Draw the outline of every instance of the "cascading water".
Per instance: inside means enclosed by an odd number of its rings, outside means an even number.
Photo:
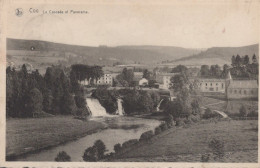
[[[164,99],[162,99],[159,103],[156,108],[157,111],[160,111],[160,106],[162,102]]]
[[[117,99],[117,103],[118,107],[117,114],[120,115],[124,115],[124,110],[122,106],[122,99]]]
[[[93,117],[102,116],[107,116],[110,114],[107,114],[105,109],[100,103],[97,99],[91,98],[86,98],[86,102],[89,109]]]

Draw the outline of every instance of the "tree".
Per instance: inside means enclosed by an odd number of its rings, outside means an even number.
[[[222,72],[220,67],[218,66],[220,65],[211,65],[210,69],[210,73],[212,77],[220,77],[220,76]]]
[[[71,161],[71,157],[64,151],[62,151],[58,153],[55,159],[56,162],[70,162]]]
[[[105,153],[107,150],[105,145],[103,141],[102,140],[98,140],[96,141],[95,141],[94,145],[97,149],[98,157],[100,159],[104,158],[105,154]]]
[[[252,61],[253,63],[257,63],[257,58],[255,54],[252,56]]]
[[[236,62],[236,58],[233,54],[231,61],[232,63],[230,64],[234,67],[238,64]]]
[[[61,101],[64,104],[61,107],[61,114],[65,114],[66,115],[71,114],[75,114],[75,113],[77,109],[77,105],[76,107],[75,101],[73,97],[69,92],[67,89],[63,95]]]
[[[29,94],[28,110],[28,114],[25,116],[29,117],[33,116],[34,113],[42,112],[42,101],[43,103],[42,93],[36,88],[35,88],[31,90]]]
[[[209,66],[207,65],[202,65],[201,68],[200,73],[202,77],[208,77],[210,74]]]
[[[149,72],[146,68],[143,72],[143,78],[147,78],[145,79],[150,80],[151,76],[151,72]]]
[[[172,87],[174,90],[175,91],[177,92],[181,90],[185,87],[186,87],[188,83],[188,79],[184,73],[180,74],[178,74],[172,77],[171,79]]]
[[[87,148],[84,153],[82,157],[84,161],[93,162],[94,162],[98,161],[99,157],[98,159],[98,152],[96,147],[94,146]]]
[[[43,96],[43,110],[48,113],[53,113],[52,108],[53,98],[52,93],[50,89],[46,89],[46,90]]]
[[[200,115],[201,111],[200,107],[199,102],[196,98],[195,100],[193,100],[191,104],[192,114],[195,115]]]
[[[114,149],[115,153],[118,153],[121,149],[122,147],[120,143],[114,145]]]
[[[240,56],[238,55],[237,55],[235,60],[236,62],[236,66],[240,67],[242,63],[242,60]]]
[[[249,63],[249,56],[247,55],[246,54],[243,60],[243,64],[245,65],[248,65]]]

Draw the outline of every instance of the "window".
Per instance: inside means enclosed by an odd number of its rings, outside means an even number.
[[[255,93],[253,92],[255,91],[251,90],[251,94]]]
[[[210,91],[214,91],[214,88],[209,88]]]
[[[212,86],[212,83],[209,85]]]
[[[216,83],[216,86],[218,86],[218,83]]]
[[[231,88],[229,92],[232,93],[232,89]]]
[[[246,90],[244,90],[244,94],[247,94]]]
[[[234,90],[235,95],[237,92],[237,90]]]
[[[241,90],[239,90],[239,94],[241,94]]]
[[[207,86],[207,82],[205,85]]]
[[[222,82],[222,90],[224,88],[224,84]]]

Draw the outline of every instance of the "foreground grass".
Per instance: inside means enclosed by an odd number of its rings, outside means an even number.
[[[141,145],[134,146],[131,150],[116,157],[118,158],[113,161],[177,161],[194,162],[201,161],[201,155],[205,153],[210,153],[212,152],[208,146],[209,142],[212,138],[216,138],[224,141],[224,145],[225,157],[221,162],[257,162],[258,146],[257,121],[252,120],[250,121],[234,121],[222,121],[215,123],[213,122],[209,123],[192,125],[188,128],[172,128],[152,138],[151,141]],[[214,161],[211,157],[210,162]]]
[[[45,118],[40,118],[18,119],[7,119],[6,126],[6,153],[7,157],[12,157],[23,154],[29,152],[36,151],[44,148],[58,145],[78,138],[83,136],[94,132],[105,127],[105,125],[101,123],[94,121],[89,121],[85,122],[80,120],[75,119],[71,116],[55,116],[57,117]]]

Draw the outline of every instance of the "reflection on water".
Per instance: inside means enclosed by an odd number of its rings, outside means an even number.
[[[106,118],[93,118],[92,120],[100,121],[106,123],[108,127],[108,129],[100,131],[100,132],[88,135],[75,141],[70,142],[50,149],[43,150],[38,153],[30,154],[17,160],[30,161],[53,161],[59,151],[64,151],[71,156],[72,161],[83,161],[82,157],[85,149],[93,145],[96,140],[101,139],[105,144],[109,152],[114,152],[113,148],[115,144],[119,143],[121,144],[126,141],[132,139],[139,139],[140,135],[144,132],[150,130],[152,130],[161,123],[155,120],[135,118],[133,117],[110,117]]]

